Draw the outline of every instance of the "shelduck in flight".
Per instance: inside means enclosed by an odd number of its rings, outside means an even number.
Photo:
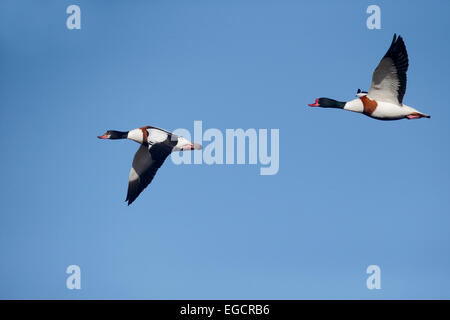
[[[370,117],[381,120],[397,120],[407,118],[407,119],[430,118],[430,116],[419,111],[402,103],[406,89],[407,79],[406,73],[409,65],[407,51],[402,37],[395,34],[390,47],[373,73],[371,86],[369,92],[363,92],[359,88],[356,96],[359,98],[346,102],[342,102],[327,98],[317,98],[313,104],[308,105],[312,107],[337,108],[362,113]]]
[[[177,151],[198,150],[203,147],[199,144],[193,143],[182,137],[165,130],[151,126],[146,126],[126,132],[110,130],[103,135],[97,137],[100,139],[127,139],[132,140],[140,144],[140,146],[134,157],[131,170],[129,176],[129,181],[126,202],[127,200],[129,206],[149,184],[153,179],[157,171],[162,165],[167,157],[173,152]]]

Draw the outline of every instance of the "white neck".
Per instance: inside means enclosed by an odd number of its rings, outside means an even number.
[[[128,132],[127,139],[134,141],[140,144],[142,144],[144,141],[143,133],[141,129],[135,129]]]
[[[364,107],[362,102],[361,99],[358,98],[347,102],[346,103],[344,106],[344,109],[349,111],[361,113],[364,111]]]

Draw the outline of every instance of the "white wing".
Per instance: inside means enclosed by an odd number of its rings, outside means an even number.
[[[368,93],[368,97],[371,99],[402,105],[403,98],[406,90],[407,78],[406,73],[409,65],[407,52],[405,45],[401,36],[397,37],[395,33],[390,47],[385,55],[373,73],[371,87]]]

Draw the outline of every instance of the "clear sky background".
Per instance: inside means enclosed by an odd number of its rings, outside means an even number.
[[[0,144],[1,148],[0,185],[0,298],[77,299],[105,298],[186,299],[353,299],[450,298],[450,109],[447,94],[450,86],[449,1],[64,1],[2,1],[0,5]],[[129,130],[145,125],[193,130],[193,120],[203,120],[203,128],[280,128],[280,170],[276,176],[260,176],[258,165],[176,165],[167,160],[152,183],[130,207],[124,203],[132,157],[139,146],[131,141],[101,141],[95,137],[108,129]],[[410,60],[405,103],[433,116],[429,119],[383,122],[350,112],[306,107],[321,95],[343,101],[353,99],[358,88],[369,89],[372,72],[388,48],[395,32],[404,37]],[[66,29],[66,7],[74,3],[81,7],[82,30]],[[82,290],[66,289],[66,267],[73,264],[81,266]],[[381,7],[382,30],[366,29],[366,8],[373,3]],[[366,268],[373,263],[381,267],[381,290],[366,289]]]

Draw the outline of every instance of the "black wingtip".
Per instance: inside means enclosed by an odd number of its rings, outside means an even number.
[[[127,202],[128,207],[129,206],[135,201],[137,197],[135,198],[127,196],[127,199],[124,201]]]
[[[395,34],[394,32],[393,42],[392,40],[391,46],[395,44],[399,44],[401,43],[405,44],[404,43],[402,36],[400,35],[397,36],[396,32]]]
[[[393,41],[392,39],[391,47],[395,44],[402,42],[403,42],[403,38],[399,35],[398,35],[395,33],[394,32]]]
[[[131,201],[130,200],[128,196],[127,197],[125,201],[126,203],[127,201],[127,206],[128,206],[133,202]]]

